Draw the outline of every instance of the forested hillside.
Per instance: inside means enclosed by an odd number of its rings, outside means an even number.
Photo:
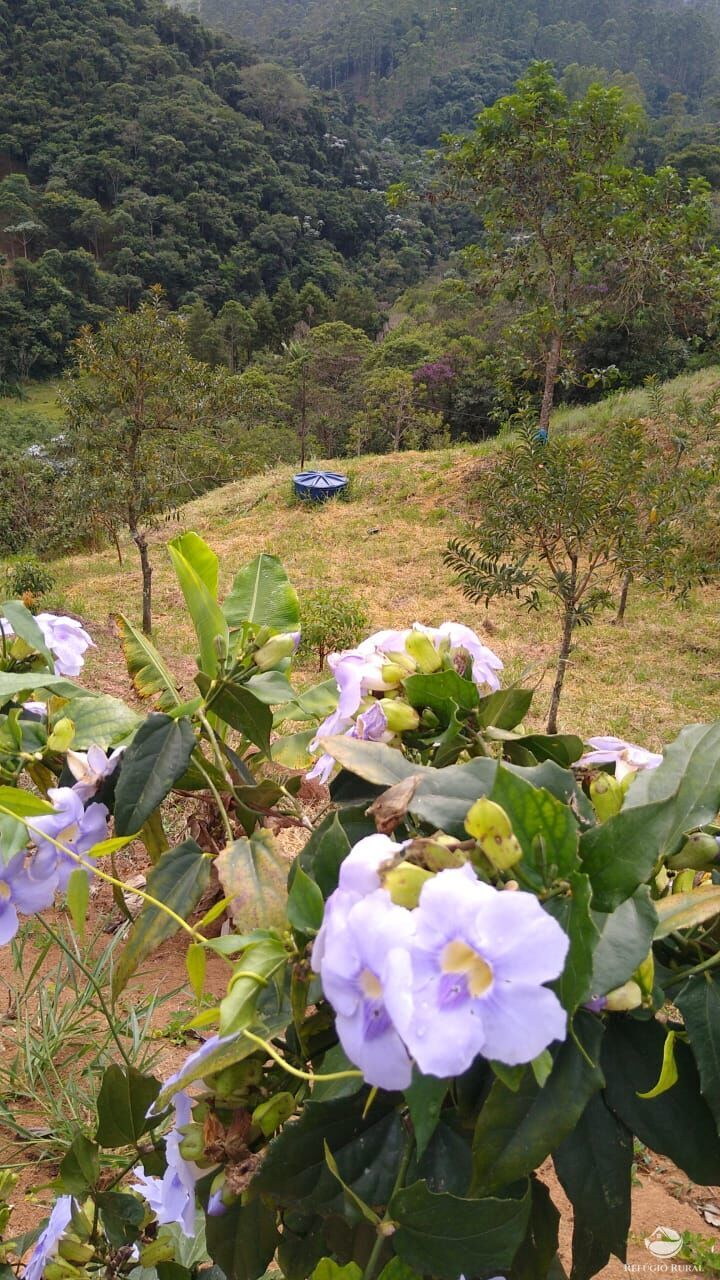
[[[96,323],[119,306],[134,306],[147,285],[161,284],[173,306],[203,299],[215,312],[229,299],[267,304],[282,289],[275,313],[288,307],[287,289],[312,281],[330,295],[361,285],[377,299],[388,301],[435,257],[437,216],[429,207],[406,217],[389,212],[382,191],[398,175],[395,155],[377,148],[360,115],[350,126],[341,98],[329,102],[290,72],[268,71],[249,46],[203,28],[197,21],[154,0],[0,0],[0,381],[48,374],[61,365],[69,341],[82,323]]]
[[[635,90],[645,98],[653,115],[664,110],[669,94],[684,94],[692,110],[718,90],[720,23],[717,0],[536,0],[459,0],[449,5],[430,0],[266,0],[180,0],[208,22],[252,40],[267,53],[303,70],[309,81],[324,88],[344,88],[388,121],[399,136],[425,144],[433,142],[443,130],[468,123],[472,114],[507,90],[532,59],[551,58],[561,70],[574,63],[632,76]]]

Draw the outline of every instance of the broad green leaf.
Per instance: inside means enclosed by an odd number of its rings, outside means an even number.
[[[209,883],[211,863],[209,856],[191,838],[166,852],[151,869],[147,879],[146,892],[184,920],[188,919]],[[137,967],[180,927],[178,920],[157,906],[144,902],[117,964],[113,977],[113,993],[116,997],[124,988]]]
[[[534,1176],[530,1181],[531,1209],[525,1237],[513,1261],[511,1280],[536,1280],[541,1277],[545,1280],[552,1275],[550,1268],[557,1257],[560,1215],[552,1200],[549,1189]]]
[[[100,1173],[99,1150],[97,1144],[81,1133],[76,1133],[72,1141],[70,1148],[60,1164],[58,1176],[54,1185],[66,1192],[82,1200],[86,1197],[89,1191],[96,1186]]]
[[[720,990],[717,979],[706,974],[693,976],[674,994],[673,998],[682,1015],[700,1077],[700,1083],[703,1096],[714,1116],[716,1125],[720,1130]]]
[[[324,1146],[326,1162],[333,1176],[337,1179],[346,1195],[356,1208],[368,1221],[377,1226],[381,1221],[379,1215],[372,1210],[344,1181],[340,1173],[336,1162],[326,1142]]]
[[[583,754],[584,746],[582,739],[574,735],[560,734],[553,735],[531,734],[505,743],[504,752],[510,759],[519,764],[524,763],[524,757],[519,753],[529,753],[538,763],[549,759],[564,768],[568,768]]]
[[[667,1156],[695,1182],[702,1185],[714,1185],[720,1182],[720,1141],[712,1112],[702,1096],[697,1066],[690,1047],[678,1041],[675,1046],[678,1080],[671,1090],[656,1098],[644,1099],[637,1095],[653,1089],[661,1074],[667,1030],[654,1020],[641,1021],[629,1017],[613,1016],[608,1019],[602,1055],[602,1065],[606,1080],[605,1096],[609,1106],[638,1139],[655,1152]]]
[[[138,630],[134,626],[123,614],[117,614],[116,621],[121,635],[127,666],[134,688],[140,698],[147,698],[159,693],[158,709],[165,711],[181,705],[181,696],[176,687],[174,679],[161,656],[149,639]]]
[[[588,1014],[580,1014],[575,1019],[575,1033],[581,1041],[583,1052],[570,1037],[559,1048],[551,1075],[541,1089],[531,1068],[527,1068],[519,1089],[513,1093],[500,1080],[496,1080],[478,1118],[473,1139],[474,1172],[472,1187],[473,1194],[492,1194],[531,1173],[573,1129],[589,1100],[603,1085],[603,1076],[598,1061],[603,1031],[602,1023]]]
[[[589,875],[593,888],[594,908],[604,913],[611,913],[650,877],[658,857],[664,834],[671,819],[672,800],[636,808],[624,807],[622,811],[605,822],[583,832],[580,838],[580,852],[583,870]]]
[[[24,789],[2,785],[0,789],[0,809],[11,816],[22,819],[26,818],[31,819],[37,816],[49,814],[54,812],[52,804],[29,791]]]
[[[593,920],[600,936],[594,955],[592,977],[588,994],[594,996],[601,996],[626,982],[646,957],[651,947],[657,923],[656,905],[650,898],[650,892],[647,886],[642,886],[611,914],[593,912]]]
[[[470,711],[478,706],[479,698],[477,687],[473,681],[464,679],[456,670],[446,670],[427,675],[421,674],[412,675],[404,681],[403,687],[408,700],[414,708],[429,708],[444,718],[448,704],[453,703],[462,710]]]
[[[247,680],[244,686],[260,701],[270,706],[283,706],[294,701],[296,694],[283,671],[270,670],[252,676]]]
[[[201,943],[191,943],[186,953],[186,967],[189,980],[194,993],[198,1001],[202,998],[205,982],[207,963],[207,952]]]
[[[229,644],[228,628],[225,617],[217,602],[217,559],[212,551],[196,533],[189,532],[170,541],[167,546],[200,645],[200,664],[202,671],[211,676],[215,675],[219,666],[218,651],[216,645],[218,641],[227,649]]]
[[[481,727],[494,727],[506,730],[511,730],[522,721],[530,707],[534,691],[517,688],[508,688],[499,690],[480,699],[477,708],[477,716]]]
[[[287,902],[287,917],[292,928],[301,934],[313,934],[318,932],[322,923],[324,910],[324,902],[322,893],[319,887],[304,871],[299,864],[295,870]]]
[[[450,1081],[423,1075],[415,1066],[411,1085],[404,1092],[414,1130],[417,1160],[421,1159],[438,1125],[443,1104],[450,1085]]]
[[[256,928],[283,927],[286,921],[287,901],[287,862],[278,849],[273,836],[269,831],[255,831],[251,837],[237,840],[221,852],[215,860],[215,867],[225,895],[230,901],[230,913],[234,921],[244,933]]]
[[[46,644],[42,631],[32,614],[20,601],[7,601],[0,605],[0,615],[4,616],[10,624],[15,634],[44,658],[50,673],[54,673],[54,659]]]
[[[676,1032],[672,1030],[668,1030],[665,1040],[661,1070],[659,1079],[652,1089],[638,1094],[641,1099],[652,1099],[660,1096],[678,1082],[678,1072],[675,1054]]]
[[[401,752],[382,743],[369,742],[341,735],[321,739],[320,744],[322,750],[329,753],[345,769],[376,785],[383,786],[390,786],[411,776],[416,775],[421,776],[428,767],[411,763]]]
[[[320,1259],[311,1276],[311,1280],[362,1280],[362,1270],[357,1263],[351,1262],[342,1266],[328,1256]],[[374,1220],[379,1221],[376,1214]]]
[[[227,679],[216,680],[210,686],[201,674],[197,682],[206,699],[207,708],[254,744],[267,756],[271,755],[270,737],[273,725],[273,717],[269,706],[254,695],[246,686]]]
[[[66,904],[71,916],[75,928],[81,939],[84,939],[87,913],[89,902],[89,879],[87,871],[77,866],[70,874],[66,894]]]
[[[6,864],[28,844],[28,833],[24,822],[16,818],[0,813],[0,864]]]
[[[62,709],[63,716],[71,719],[75,727],[75,734],[73,740],[73,749],[83,751],[94,745],[104,748],[118,744],[135,731],[141,722],[141,718],[121,700],[108,695],[74,697]]]
[[[340,865],[351,849],[351,841],[341,821],[340,815],[336,812],[328,817],[315,830],[301,852],[297,861],[318,885],[325,899],[337,888]]]
[[[280,1240],[275,1211],[266,1205],[259,1196],[247,1201],[239,1200],[220,1216],[206,1216],[206,1247],[209,1255],[226,1280],[258,1280],[265,1275],[274,1256]]]
[[[577,824],[570,807],[557,799],[546,790],[534,786],[503,764],[497,768],[490,798],[507,812],[515,834],[523,850],[522,866],[535,876],[538,886],[550,887],[556,879],[566,877],[577,869],[579,836]]]
[[[97,1194],[95,1200],[98,1209],[103,1230],[110,1245],[118,1249],[125,1245],[133,1245],[140,1238],[144,1215],[144,1206],[138,1198],[121,1192],[110,1191]]]
[[[351,1096],[366,1087],[362,1076],[349,1076],[342,1079],[329,1081],[319,1080],[313,1084],[312,1093],[313,1100],[317,1102],[327,1102],[338,1098]],[[347,1057],[340,1044],[335,1044],[323,1057],[321,1066],[317,1068],[319,1075],[326,1075],[355,1070],[354,1066]]]
[[[115,830],[120,835],[139,832],[187,769],[196,744],[195,734],[189,719],[175,720],[163,714],[151,714],[138,731],[123,758],[115,793]]]
[[[97,1101],[98,1126],[95,1139],[101,1147],[110,1149],[134,1145],[152,1125],[153,1121],[147,1119],[147,1113],[159,1094],[161,1084],[152,1077],[142,1073],[133,1067],[111,1064],[105,1069]]]
[[[578,872],[572,872],[568,878],[570,893],[565,896],[553,898],[545,903],[545,909],[561,926],[569,938],[570,944],[563,972],[554,987],[564,1007],[571,1014],[592,992],[593,954],[599,938],[599,932],[590,912],[591,888],[588,877]]]
[[[276,632],[294,631],[299,628],[300,614],[297,593],[290,583],[279,559],[262,552],[247,566],[238,572],[234,580],[232,589],[223,606],[223,611],[229,627],[235,629],[246,621],[256,627],[267,627]]]
[[[310,768],[315,757],[309,753],[309,746],[316,735],[316,728],[300,731],[294,734],[275,739],[272,744],[272,754],[273,762],[291,770]]]
[[[456,1280],[460,1274],[476,1274],[487,1269],[508,1270],[526,1232],[530,1209],[529,1187],[521,1199],[466,1199],[446,1193],[432,1193],[424,1182],[417,1182],[393,1195],[389,1208],[396,1229],[392,1239],[394,1248],[398,1256],[421,1274],[431,1274],[442,1280]]]
[[[683,728],[675,741],[665,748],[663,763],[657,769],[641,771],[629,786],[622,812],[662,801],[670,801],[659,854],[672,853],[683,840],[685,833],[712,820],[720,808],[720,719],[710,725],[691,725]]]
[[[294,705],[288,708],[288,719],[299,721],[310,719],[319,721],[325,718],[337,707],[338,697],[338,688],[334,679],[330,679],[308,689],[296,696]]]
[[[18,674],[5,672],[0,672],[0,704],[21,695],[40,695],[44,693],[51,693],[63,698],[70,698],[78,695],[93,696],[90,692],[81,688],[66,678],[39,671],[33,671]]]
[[[553,1158],[558,1178],[573,1207],[573,1280],[588,1280],[604,1267],[612,1253],[624,1263],[631,1216],[631,1177],[633,1157],[632,1134],[607,1106],[601,1093],[592,1097],[574,1129],[554,1152]]]
[[[244,950],[238,961],[226,995],[220,1003],[220,1032],[222,1036],[233,1034],[250,1026],[256,1017],[256,1012],[262,993],[269,988],[282,989],[287,967],[287,953],[281,939],[274,937],[269,937],[264,940],[253,943]]]
[[[708,884],[683,893],[670,895],[655,902],[654,907],[658,921],[655,931],[655,939],[659,940],[678,930],[692,928],[709,920],[720,913],[720,886]]]

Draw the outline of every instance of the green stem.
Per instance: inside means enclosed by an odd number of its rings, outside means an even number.
[[[666,985],[669,986],[675,985],[685,979],[702,973],[712,968],[720,963],[720,950],[699,964],[680,971],[673,975]]]
[[[36,919],[73,964],[79,968],[93,988],[113,1038],[122,1057],[127,1067],[131,1069],[132,1063],[126,1051],[116,1030],[113,1018],[104,998],[102,991],[93,973],[65,943],[59,934],[50,926],[42,915],[38,914]]]
[[[395,1194],[402,1188],[410,1163],[414,1147],[414,1135],[411,1130],[407,1136],[406,1142],[396,1178],[384,1216],[377,1228],[377,1237],[375,1241],[364,1270],[362,1280],[373,1280],[373,1279],[383,1247],[389,1237],[381,1229],[391,1222],[390,1207]]]

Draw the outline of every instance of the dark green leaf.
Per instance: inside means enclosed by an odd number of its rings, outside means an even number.
[[[600,935],[590,912],[591,890],[589,878],[581,873],[575,872],[569,875],[570,895],[550,899],[545,905],[546,911],[556,919],[568,936],[570,944],[563,972],[554,987],[564,1007],[571,1013],[590,995],[592,984],[593,954]]]
[[[509,1280],[545,1280],[549,1273],[551,1265],[557,1256],[560,1215],[552,1200],[548,1188],[534,1176],[530,1182],[531,1194],[531,1211],[525,1238],[514,1260]]]
[[[647,886],[642,886],[610,915],[593,911],[593,919],[600,936],[594,955],[590,994],[594,996],[601,996],[626,982],[646,957],[651,947],[657,920],[655,909]]]
[[[390,1213],[396,1226],[393,1242],[396,1254],[421,1274],[431,1274],[443,1280],[455,1280],[463,1273],[473,1275],[487,1268],[508,1269],[525,1234],[530,1210],[529,1188],[521,1199],[465,1199],[445,1193],[432,1193],[422,1181],[395,1193],[390,1203]]]
[[[99,1150],[97,1144],[78,1132],[73,1139],[70,1148],[60,1164],[56,1185],[65,1192],[82,1199],[96,1186],[100,1173]]]
[[[206,1240],[208,1253],[212,1259],[222,1270],[227,1280],[258,1280],[264,1274],[274,1255],[280,1240],[275,1212],[266,1206],[262,1199],[257,1197],[246,1204],[239,1201],[232,1205],[224,1215],[218,1217],[210,1216],[206,1217]]]
[[[421,1158],[438,1124],[443,1103],[449,1087],[449,1081],[432,1076],[423,1076],[415,1066],[413,1073],[413,1079],[409,1088],[405,1090],[405,1096],[414,1130],[417,1159]]]
[[[121,700],[108,695],[83,695],[71,699],[63,709],[63,715],[72,720],[75,727],[75,734],[72,744],[74,750],[84,750],[93,745],[99,745],[105,749],[120,742],[134,732],[140,723],[140,717]]]
[[[356,1076],[337,1080],[325,1081],[319,1081],[313,1085],[312,1097],[315,1102],[326,1102],[342,1097],[349,1097],[365,1087],[364,1082],[361,1076]],[[322,1065],[318,1070],[323,1075],[338,1073],[353,1070],[353,1065],[344,1053],[341,1045],[336,1044],[323,1056]]]
[[[453,670],[447,670],[428,675],[418,674],[409,676],[404,682],[403,687],[408,700],[414,708],[430,708],[443,719],[446,715],[448,704],[453,704],[465,711],[469,711],[477,707],[479,702],[477,687],[473,681],[464,679],[459,673]]]
[[[588,1280],[604,1267],[612,1253],[624,1263],[631,1216],[631,1176],[633,1156],[632,1135],[626,1127],[608,1108],[602,1095],[591,1098],[576,1127],[556,1150],[553,1157],[557,1173],[564,1190],[573,1206],[574,1215],[572,1280]]]
[[[274,556],[262,553],[236,575],[230,595],[226,598],[223,610],[229,627],[236,628],[246,621],[257,627],[267,627],[276,632],[296,631],[299,627],[300,613],[297,594],[289,581],[280,561]]]
[[[144,1205],[137,1197],[113,1191],[99,1194],[96,1201],[104,1230],[110,1244],[117,1248],[133,1243],[139,1238],[145,1214]]]
[[[653,1099],[640,1099],[637,1094],[652,1090],[661,1075],[666,1031],[654,1020],[640,1020],[615,1014],[608,1022],[602,1057],[602,1064],[606,1079],[606,1098],[609,1106],[637,1138],[657,1153],[665,1155],[683,1170],[691,1180],[704,1186],[720,1182],[720,1142],[712,1113],[701,1094],[698,1071],[691,1048],[678,1040],[675,1044],[675,1055],[679,1078],[670,1090]]]
[[[141,727],[124,756],[115,792],[115,830],[118,835],[135,834],[152,815],[187,769],[196,744],[195,736],[190,721],[186,719],[175,720],[163,714],[151,714]]]
[[[253,676],[243,685],[260,701],[271,706],[282,706],[294,700],[296,695],[285,674],[277,670],[270,670]]]
[[[477,717],[481,727],[491,726],[508,731],[514,729],[523,719],[530,707],[533,696],[533,690],[509,688],[497,691],[480,699],[477,709]]]
[[[209,882],[211,861],[194,840],[189,839],[165,853],[151,869],[147,879],[146,892],[169,908],[183,920],[187,920],[198,903]],[[145,902],[137,918],[113,975],[113,992],[115,996],[122,990],[141,962],[177,931],[179,923],[160,908]]]
[[[273,725],[273,717],[269,706],[248,690],[247,686],[223,679],[215,682],[210,687],[202,677],[198,677],[197,682],[206,698],[206,707],[254,744],[269,758],[271,752],[270,737]]]
[[[556,879],[567,876],[577,869],[579,836],[577,824],[570,808],[545,790],[531,785],[525,778],[501,764],[497,770],[490,798],[507,812],[515,834],[523,850],[523,867],[534,873],[539,885],[551,886]]]
[[[340,865],[351,849],[351,842],[337,812],[327,818],[313,833],[301,852],[298,862],[317,883],[325,899],[337,888]],[[363,820],[368,823],[368,834],[374,830],[374,825],[363,815]]]
[[[108,1148],[134,1145],[145,1132],[151,1127],[146,1118],[148,1110],[157,1097],[160,1090],[160,1083],[152,1077],[139,1072],[134,1068],[111,1064],[105,1069],[97,1102],[98,1124],[96,1140],[101,1147]]]
[[[505,754],[516,763],[523,764],[524,760],[519,758],[515,761],[515,752],[527,752],[538,762],[549,760],[566,769],[581,757],[584,747],[582,739],[574,735],[554,735],[532,734],[507,742],[504,746]]]
[[[717,979],[711,978],[709,974],[701,974],[690,978],[674,997],[674,1001],[682,1014],[700,1076],[702,1093],[715,1118],[716,1126],[720,1129],[720,990]]]
[[[287,903],[287,918],[293,929],[302,934],[317,933],[322,923],[324,908],[323,894],[317,884],[303,871],[302,866],[296,867]]]
[[[513,1093],[500,1080],[496,1080],[478,1118],[473,1139],[474,1173],[472,1189],[475,1194],[491,1194],[511,1184],[536,1169],[565,1136],[572,1131],[591,1096],[603,1086],[603,1076],[598,1061],[603,1031],[603,1024],[590,1014],[579,1014],[575,1020],[575,1032],[583,1047],[584,1053],[570,1037],[560,1047],[551,1073],[544,1087],[540,1088],[529,1066],[519,1089]]]
[[[65,677],[57,676],[41,671],[32,671],[19,674],[6,672],[0,672],[0,704],[21,694],[28,694],[38,692],[50,692],[60,697],[67,698],[86,692]]]

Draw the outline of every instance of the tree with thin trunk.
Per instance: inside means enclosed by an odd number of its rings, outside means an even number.
[[[559,437],[542,446],[533,428],[529,428],[481,472],[471,499],[478,516],[467,539],[451,541],[445,556],[466,597],[487,603],[497,596],[513,597],[530,610],[538,610],[549,598],[559,614],[560,635],[546,731],[557,733],[558,711],[578,627],[592,623],[598,611],[613,604],[613,590],[624,581],[631,563],[634,574],[666,592],[680,592],[709,573],[710,561],[701,567],[677,519],[645,519],[645,507],[637,501],[642,476],[652,474],[655,441],[638,423],[624,422],[606,430],[602,439]]]
[[[58,464],[67,476],[67,501],[79,529],[101,525],[113,535],[125,528],[138,550],[142,579],[142,627],[148,635],[152,626],[152,570],[148,533],[182,501],[220,481],[224,475],[224,438],[233,405],[235,382],[223,369],[214,370],[190,356],[185,342],[185,318],[165,311],[160,289],[152,289],[135,313],[120,311],[96,331],[83,330],[75,345],[75,360],[60,394],[67,413],[65,430],[57,445]]]
[[[537,427],[547,432],[559,382],[579,378],[582,344],[600,324],[622,328],[631,315],[650,309],[657,329],[692,327],[699,309],[706,318],[716,311],[720,294],[718,266],[712,247],[712,213],[709,188],[701,179],[685,185],[674,170],[665,167],[651,176],[625,162],[642,117],[639,107],[626,101],[621,89],[593,84],[579,100],[570,102],[546,63],[535,63],[517,84],[515,91],[480,113],[473,133],[449,140],[445,152],[443,196],[469,203],[483,222],[483,243],[469,251],[478,290],[507,311],[506,356],[525,382],[538,386]],[[397,187],[391,197],[399,201],[404,192]]]

